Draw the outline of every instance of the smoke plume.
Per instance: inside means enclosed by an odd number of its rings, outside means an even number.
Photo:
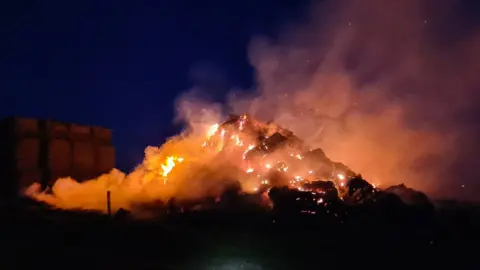
[[[258,94],[253,98],[238,99],[233,94],[229,105],[235,113],[247,111],[260,118],[271,119],[291,130],[315,147],[321,147],[329,157],[346,164],[369,180],[384,185],[403,183],[436,196],[474,197],[476,173],[479,163],[473,155],[479,132],[472,122],[478,110],[480,79],[480,38],[478,26],[460,15],[464,6],[457,1],[384,1],[380,0],[354,1],[326,1],[328,2],[313,7],[305,20],[286,29],[277,39],[257,38],[250,43],[250,60],[256,72]],[[454,25],[464,25],[460,29]]]

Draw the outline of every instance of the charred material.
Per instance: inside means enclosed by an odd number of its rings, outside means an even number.
[[[407,187],[403,184],[399,184],[399,185],[392,186],[384,190],[385,192],[392,193],[398,196],[405,203],[409,205],[432,205],[432,204],[426,195],[423,193]]]
[[[337,202],[339,199],[339,194],[337,189],[334,183],[330,181],[312,181],[314,182],[304,184],[303,186],[305,190],[308,190],[315,194],[318,194],[322,199],[322,201],[329,202]]]
[[[344,199],[347,203],[359,204],[363,203],[372,199],[376,191],[376,189],[369,183],[365,180],[360,177],[362,176],[356,176],[349,181],[346,188],[347,189],[347,193]]]
[[[399,184],[401,185],[392,186],[384,190],[385,193],[393,194],[397,196],[404,203],[412,208],[416,213],[418,219],[422,218],[429,217],[433,214],[435,209],[433,204],[427,196],[423,193],[407,187],[403,184]]]
[[[288,186],[289,184],[290,179],[289,179],[288,175],[281,171],[273,170],[272,170],[267,174],[267,178],[269,179],[269,184],[272,186],[280,186],[278,187],[284,186]]]
[[[271,137],[266,138],[262,144],[263,150],[268,153],[273,152],[278,149],[283,147],[286,146],[288,139],[280,134],[279,132],[275,132]]]
[[[274,187],[269,191],[269,196],[274,205],[273,210],[275,213],[292,214],[297,214],[303,211],[315,211],[317,204],[317,202],[311,192],[304,192],[296,190],[289,189],[288,187]]]

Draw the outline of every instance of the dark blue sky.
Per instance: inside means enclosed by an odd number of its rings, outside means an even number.
[[[15,115],[54,119],[108,127],[114,129],[114,143],[117,149],[117,165],[124,170],[131,167],[142,160],[144,147],[148,144],[159,144],[179,129],[172,125],[174,99],[197,82],[191,80],[192,69],[205,69],[220,72],[223,83],[215,86],[216,96],[220,97],[232,86],[247,87],[251,85],[253,72],[248,63],[247,51],[249,40],[256,35],[275,35],[284,23],[294,20],[303,11],[307,1],[292,0],[198,1],[127,1],[123,0],[81,1],[52,1],[18,0],[8,4],[1,4],[0,97],[0,117]]]

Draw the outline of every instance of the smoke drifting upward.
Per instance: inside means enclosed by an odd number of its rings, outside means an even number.
[[[463,6],[454,1],[420,1],[416,0],[396,1],[369,0],[365,1],[332,1],[313,7],[305,23],[291,26],[275,41],[260,37],[252,41],[250,49],[250,60],[256,70],[258,89],[255,97],[240,98],[236,93],[231,95],[229,105],[234,112],[241,113],[247,111],[262,119],[273,120],[291,130],[314,146],[323,148],[328,156],[346,164],[369,180],[385,185],[403,183],[436,196],[453,196],[474,199],[474,192],[479,186],[476,181],[479,164],[472,150],[478,146],[478,129],[474,127],[475,116],[480,110],[476,108],[480,98],[478,92],[480,85],[480,33],[477,25],[468,25],[460,13]],[[463,25],[461,31],[453,25]]]
[[[480,131],[475,124],[475,116],[480,114],[479,103],[480,75],[480,28],[470,22],[470,27],[453,27],[457,25],[466,25],[466,19],[459,15],[462,6],[450,1],[410,0],[396,1],[374,0],[356,1],[352,0],[332,1],[313,7],[304,23],[291,26],[274,41],[263,38],[253,39],[250,49],[250,61],[256,70],[257,88],[253,95],[238,91],[230,94],[227,105],[204,101],[205,84],[196,88],[177,99],[178,119],[188,124],[185,133],[170,139],[160,147],[146,147],[144,161],[129,175],[115,170],[96,179],[81,183],[68,178],[58,180],[52,188],[53,194],[40,191],[38,185],[32,185],[25,194],[61,208],[79,208],[106,211],[106,190],[111,191],[113,211],[119,208],[133,209],[137,204],[173,198],[190,199],[219,195],[226,186],[226,180],[238,180],[245,190],[253,190],[244,170],[240,172],[235,160],[236,155],[224,153],[220,155],[203,147],[206,137],[211,138],[210,126],[224,119],[226,111],[242,114],[246,112],[262,120],[272,120],[283,127],[291,130],[313,147],[321,147],[329,158],[343,163],[368,180],[383,187],[401,182],[435,196],[453,196],[476,199],[475,192],[480,186],[475,180],[480,163],[473,150],[480,146],[478,139]]]

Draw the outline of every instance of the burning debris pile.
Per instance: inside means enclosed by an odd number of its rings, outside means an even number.
[[[331,161],[320,148],[310,149],[290,131],[282,128],[273,123],[263,123],[256,120],[247,115],[237,116],[232,114],[227,121],[220,125],[213,126],[207,140],[202,146],[214,149],[220,156],[224,155],[248,174],[250,185],[246,186],[255,192],[263,192],[274,186],[285,186],[302,191],[325,193],[330,192],[346,194],[348,181],[357,175],[342,163]]]
[[[382,198],[383,193],[343,164],[329,159],[321,149],[311,149],[291,132],[273,123],[261,122],[246,114],[240,116],[232,114],[223,124],[214,124],[208,129],[206,137],[200,138],[187,135],[171,139],[159,148],[151,147],[146,149],[144,162],[128,175],[115,170],[98,178],[81,183],[69,178],[59,179],[49,191],[38,191],[38,184],[31,187],[25,192],[29,196],[59,208],[105,211],[110,208],[115,212],[121,209],[133,211],[152,205],[172,211],[184,211],[190,209],[219,207],[227,205],[232,206],[229,199],[233,197],[264,208],[288,209],[310,214],[315,214],[319,208],[325,209],[337,205],[360,205],[370,203]],[[394,189],[392,193],[403,193],[401,186]],[[111,194],[107,207],[106,193]]]

